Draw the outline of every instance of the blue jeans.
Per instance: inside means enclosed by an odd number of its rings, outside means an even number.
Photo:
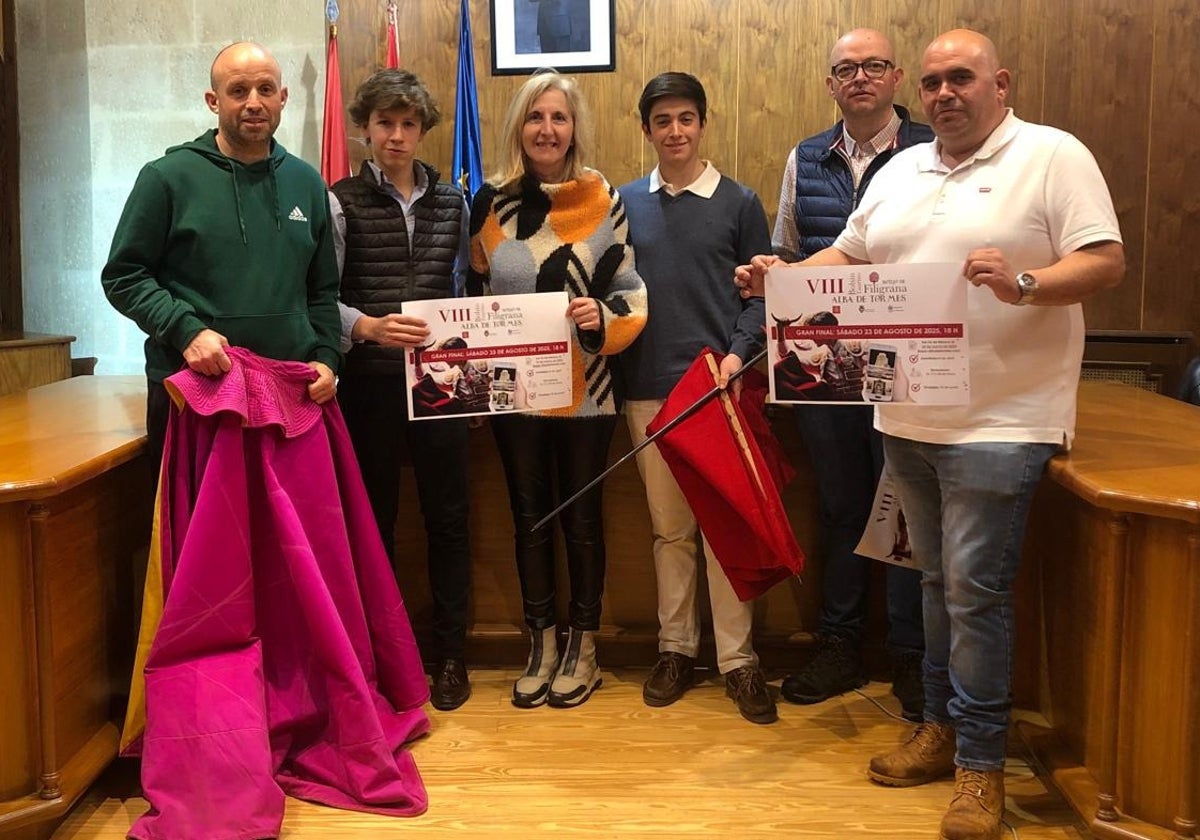
[[[822,606],[819,631],[824,635],[841,637],[857,647],[862,639],[869,579],[874,561],[856,554],[854,550],[860,540],[872,509],[875,491],[883,462],[881,436],[873,427],[873,408],[866,405],[793,406],[797,426],[810,454],[818,489],[819,519],[822,527],[821,566]],[[920,651],[924,648],[921,595],[921,575],[914,570],[888,564],[886,568],[888,628],[887,647],[895,654]]]
[[[982,771],[1003,769],[1011,698],[1010,692],[1013,651],[1013,582],[1016,575],[1031,498],[1048,460],[1058,450],[1054,444],[1016,443],[930,444],[884,435],[884,449],[907,522],[914,555],[922,570],[926,654],[924,659],[925,717],[928,721],[953,724],[957,733],[956,765]]]

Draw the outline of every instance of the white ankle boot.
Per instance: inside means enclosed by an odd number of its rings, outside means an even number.
[[[579,630],[572,627],[569,631],[567,646],[563,654],[558,672],[555,676],[550,688],[548,702],[551,707],[570,707],[582,704],[602,682],[595,655],[594,632]]]
[[[547,700],[551,682],[555,675],[559,662],[555,627],[551,626],[541,630],[530,629],[531,650],[524,673],[514,684],[512,698],[513,705],[522,708],[531,708],[544,704]]]

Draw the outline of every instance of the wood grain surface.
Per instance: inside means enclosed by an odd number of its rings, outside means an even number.
[[[924,47],[939,32],[962,25],[990,34],[1014,77],[1010,102],[1021,117],[1061,127],[1078,135],[1094,153],[1111,189],[1125,239],[1129,266],[1125,285],[1086,303],[1088,325],[1100,329],[1191,330],[1200,322],[1200,253],[1189,245],[1188,234],[1200,221],[1200,146],[1184,140],[1200,130],[1200,93],[1192,80],[1200,69],[1200,13],[1194,0],[1160,0],[1132,4],[1118,0],[815,0],[803,3],[774,0],[616,0],[616,71],[578,75],[597,121],[598,156],[594,163],[615,186],[644,174],[654,165],[653,151],[642,141],[636,114],[636,100],[646,80],[665,69],[691,71],[706,84],[711,114],[704,153],[724,172],[756,189],[773,221],[786,154],[800,139],[828,128],[838,116],[824,85],[829,50],[839,34],[860,25],[887,31],[908,74],[897,101],[920,110],[915,86]],[[401,63],[424,79],[441,102],[446,121],[428,135],[421,154],[446,173],[450,166],[457,55],[458,3],[398,0]],[[385,24],[382,0],[343,0],[339,31],[344,98],[382,62]],[[489,0],[470,2],[486,172],[492,167],[504,110],[521,77],[491,75]]]
[[[604,670],[604,684],[584,706],[572,710],[514,708],[508,700],[516,670],[473,671],[474,696],[460,709],[450,713],[431,712],[434,731],[413,750],[429,793],[430,809],[421,817],[405,820],[349,813],[289,799],[282,838],[481,838],[688,838],[692,840],[811,840],[815,838],[886,837],[892,840],[929,840],[953,792],[950,780],[903,790],[873,785],[864,775],[868,758],[905,738],[910,727],[887,716],[873,701],[892,711],[899,709],[887,686],[879,684],[814,707],[783,705],[779,723],[759,727],[738,717],[719,680],[707,678],[674,706],[654,710],[642,704],[640,693],[646,670]],[[1019,751],[1012,752],[1006,772],[1008,820],[1023,840],[1076,840],[1083,837],[1065,803],[1036,777]],[[145,808],[130,767],[118,767],[54,835],[54,840],[119,840]]]

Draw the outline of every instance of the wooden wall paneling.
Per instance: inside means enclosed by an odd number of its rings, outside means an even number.
[[[1171,825],[1179,803],[1178,770],[1183,766],[1181,717],[1199,713],[1185,705],[1185,687],[1182,680],[1186,659],[1192,653],[1182,645],[1187,621],[1189,565],[1187,533],[1191,527],[1181,521],[1137,517],[1131,530],[1135,557],[1153,558],[1153,562],[1130,563],[1130,584],[1126,600],[1129,618],[1126,622],[1121,693],[1127,697],[1151,697],[1164,716],[1156,719],[1135,713],[1126,703],[1120,725],[1120,762],[1139,771],[1119,773],[1118,803],[1137,803],[1133,817],[1160,825]],[[1164,718],[1172,721],[1177,725],[1164,725]]]
[[[1181,678],[1185,691],[1182,708],[1194,712],[1186,715],[1179,740],[1185,744],[1200,745],[1200,720],[1195,712],[1200,709],[1200,529],[1193,525],[1188,540],[1189,559],[1183,584],[1189,594],[1180,646],[1186,659]],[[1200,750],[1194,749],[1185,757],[1178,787],[1178,806],[1174,826],[1178,836],[1195,835],[1200,827]]]
[[[836,119],[836,108],[825,87],[829,50],[845,24],[849,0],[816,0],[804,3],[781,3],[770,0],[741,0],[739,38],[740,68],[738,96],[738,179],[758,192],[773,226],[778,207],[780,184],[787,156],[799,141],[830,126]]]
[[[1107,601],[1111,578],[1098,572],[1097,561],[1109,552],[1111,540],[1106,515],[1087,505],[1058,483],[1046,480],[1038,490],[1038,504],[1032,511],[1026,554],[1040,583],[1037,592],[1040,604],[1018,603],[1018,674],[1031,663],[1033,651],[1022,617],[1031,605],[1045,624],[1040,628],[1043,663],[1054,663],[1039,675],[1039,701],[1036,707],[1053,727],[1061,746],[1070,757],[1098,777],[1101,757],[1095,746],[1103,742],[1109,723],[1103,719],[1104,656],[1109,620],[1094,607]],[[1071,600],[1054,597],[1059,592],[1073,592]],[[1017,676],[1017,685],[1027,685],[1027,676]],[[1027,698],[1017,693],[1018,703]]]
[[[380,51],[383,44],[383,4],[377,0],[339,0],[338,39],[339,65],[344,109],[352,103],[355,90],[362,81],[383,64],[385,54]],[[347,111],[344,116],[352,174],[356,174],[363,159],[367,157],[365,146],[360,142],[360,131],[352,122]]]
[[[23,766],[0,761],[0,802],[32,793],[36,790],[37,769],[35,765],[36,699],[31,657],[16,655],[0,656],[0,708],[6,711],[0,715],[0,743],[10,755],[29,757]],[[0,639],[11,640],[9,650],[32,650],[34,637],[32,612],[26,608],[32,597],[32,581],[24,542],[26,505],[22,503],[0,504]]]
[[[123,487],[152,488],[152,467],[141,457],[92,480],[87,487],[76,489],[49,503],[47,578],[50,584],[57,699],[57,747],[62,760],[78,754],[106,721],[120,722],[124,710],[113,708],[112,697],[125,698],[128,694],[127,674],[131,673],[136,642],[133,603],[132,563],[145,562],[154,495],[149,490],[136,494],[122,493]]]
[[[400,36],[400,65],[417,73],[436,98],[442,118],[441,123],[428,133],[422,145],[424,159],[440,171],[444,180],[453,180],[451,172],[458,68],[459,3],[408,2],[399,4],[404,13]],[[473,38],[478,41],[477,31],[487,29],[473,13],[471,22]],[[476,57],[476,78],[479,79],[480,67]]]
[[[1146,94],[1153,89],[1150,61],[1153,37],[1153,5],[1128,3],[1123,0],[1088,0],[1052,5],[1056,30],[1071,35],[1057,40],[1052,54],[1048,55],[1045,122],[1075,134],[1093,152],[1107,181],[1121,225],[1128,268],[1124,284],[1095,297],[1085,305],[1089,326],[1116,329],[1143,329],[1139,312],[1143,294],[1144,226],[1146,214],[1146,163],[1149,146],[1150,97]]]
[[[1034,122],[1043,122],[1045,78],[1047,74],[1047,40],[1057,29],[1053,12],[1055,0],[947,0],[953,12],[952,19],[944,21],[946,26],[974,29],[988,36],[995,43],[1002,66],[1010,70],[1012,81],[1008,102],[1022,119]],[[1060,78],[1056,70],[1052,75],[1056,82]],[[919,78],[919,71],[913,79]]]
[[[479,107],[480,113],[485,177],[491,178],[499,163],[498,151],[506,112],[513,95],[524,81],[526,77],[516,76],[492,76],[491,71],[491,37],[490,8],[488,0],[472,0],[472,19]]]
[[[843,32],[856,28],[872,28],[883,32],[892,41],[898,65],[905,70],[905,78],[896,96],[896,104],[909,108],[914,119],[924,122],[918,88],[921,60],[925,48],[939,30],[945,28],[941,21],[945,3],[929,3],[918,0],[901,0],[897,3],[886,0],[850,0],[847,18],[841,28]]]
[[[648,4],[643,0],[619,0],[616,4],[616,72],[574,74],[585,96],[591,114],[595,143],[594,157],[589,165],[601,171],[614,188],[643,175],[643,168],[651,165],[650,159],[644,151],[637,104],[645,80],[643,70],[648,38],[647,31],[654,28],[648,19]]]
[[[34,387],[67,378],[71,375],[70,345],[74,337],[24,333],[9,334],[0,331],[0,396],[25,390]]]
[[[1146,223],[1144,292],[1142,299],[1142,328],[1153,330],[1200,330],[1200,252],[1193,246],[1200,223],[1200,148],[1188,139],[1200,132],[1200,92],[1195,81],[1200,75],[1200,10],[1194,0],[1158,0],[1153,4],[1155,37],[1152,56],[1137,56],[1140,62],[1150,61],[1152,73],[1142,91],[1150,103],[1150,141],[1145,169],[1139,166],[1137,176],[1146,178]]]
[[[651,28],[651,12],[656,0],[617,0],[617,70],[624,83],[623,103],[633,130],[627,134],[623,130],[629,126],[622,125],[621,142],[617,144],[624,157],[612,161],[617,179],[614,183],[624,183],[646,174],[654,165],[656,157],[652,148],[645,141],[640,129],[640,114],[637,103],[646,82],[651,77],[648,44],[648,34]],[[606,114],[596,113],[596,118],[602,123],[606,121]]]

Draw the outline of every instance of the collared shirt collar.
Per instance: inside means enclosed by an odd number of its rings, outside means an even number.
[[[406,204],[414,202],[428,190],[428,176],[425,167],[414,164],[415,180],[414,189],[409,200],[405,202],[400,193],[374,161],[367,160],[368,168],[372,173],[376,183],[391,195]]]
[[[1014,138],[1023,123],[1015,114],[1012,108],[1005,108],[1005,116],[976,152],[953,168],[960,169],[977,161],[986,160],[1000,151]],[[952,171],[941,161],[941,144],[939,139],[927,144],[918,162],[919,171]]]
[[[711,161],[705,161],[705,167],[701,174],[691,183],[681,188],[676,187],[663,181],[657,165],[649,176],[649,192],[654,193],[661,189],[674,196],[686,191],[706,199],[711,198],[720,183],[721,175]]]
[[[861,143],[856,143],[847,130],[843,121],[841,134],[836,138],[830,148],[834,149],[841,148],[849,158],[853,158],[857,154],[862,157],[873,157],[883,151],[896,148],[899,141],[898,135],[903,121],[893,107],[892,117],[882,130],[868,140]]]

